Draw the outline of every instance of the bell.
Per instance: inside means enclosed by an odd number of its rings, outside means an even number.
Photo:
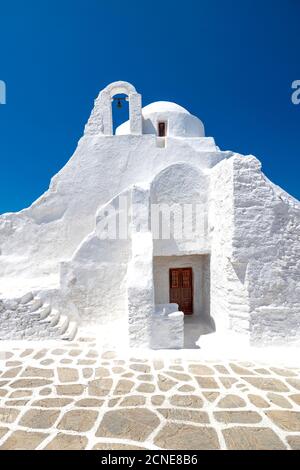
[[[122,108],[122,103],[120,99],[118,99],[117,104],[117,108],[120,108],[118,109]]]

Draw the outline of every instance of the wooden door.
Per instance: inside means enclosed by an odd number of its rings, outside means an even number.
[[[193,287],[192,272],[192,268],[170,268],[170,303],[177,303],[180,311],[184,312],[184,314],[188,315],[193,313]]]
[[[161,137],[165,137],[166,135],[166,123],[164,122],[159,122],[158,125],[158,136]]]

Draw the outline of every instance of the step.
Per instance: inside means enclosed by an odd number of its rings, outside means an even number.
[[[28,292],[28,293],[24,295],[19,299],[19,303],[22,305],[25,305],[32,301],[34,298],[33,294],[31,293],[33,292]]]
[[[77,333],[78,327],[77,329],[77,324],[75,321],[71,321],[69,324],[67,331],[62,335],[61,339],[63,340],[70,341],[74,340],[75,337]]]
[[[52,330],[55,334],[55,336],[59,336],[64,334],[68,328],[69,324],[69,319],[67,316],[63,315],[61,315],[58,322]]]
[[[59,322],[61,317],[60,313],[56,309],[52,309],[51,313],[52,314],[45,318],[45,324],[47,324],[51,327],[53,327],[57,326]]]
[[[36,298],[31,302],[31,305],[29,307],[28,312],[34,312],[42,307],[43,303],[42,299]]]
[[[51,306],[48,304],[44,305],[40,310],[36,312],[34,312],[39,314],[39,319],[42,320],[46,319],[49,315],[51,312]]]

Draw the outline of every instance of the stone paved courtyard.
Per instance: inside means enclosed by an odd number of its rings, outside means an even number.
[[[300,449],[300,367],[281,367],[256,362],[195,360],[182,358],[179,351],[171,355],[161,351],[154,355],[145,353],[122,354],[112,351],[102,352],[93,338],[80,337],[74,342],[57,341],[50,346],[42,343],[15,347],[0,351],[0,449],[192,449]]]

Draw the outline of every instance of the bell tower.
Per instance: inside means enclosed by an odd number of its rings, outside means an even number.
[[[142,110],[141,95],[136,90],[134,86],[127,82],[123,81],[118,81],[112,83],[102,90],[95,101],[95,105],[85,129],[85,135],[96,135],[100,134],[107,135],[113,135],[112,101],[115,96],[121,94],[127,95],[129,103],[130,134],[137,135],[142,135]]]

